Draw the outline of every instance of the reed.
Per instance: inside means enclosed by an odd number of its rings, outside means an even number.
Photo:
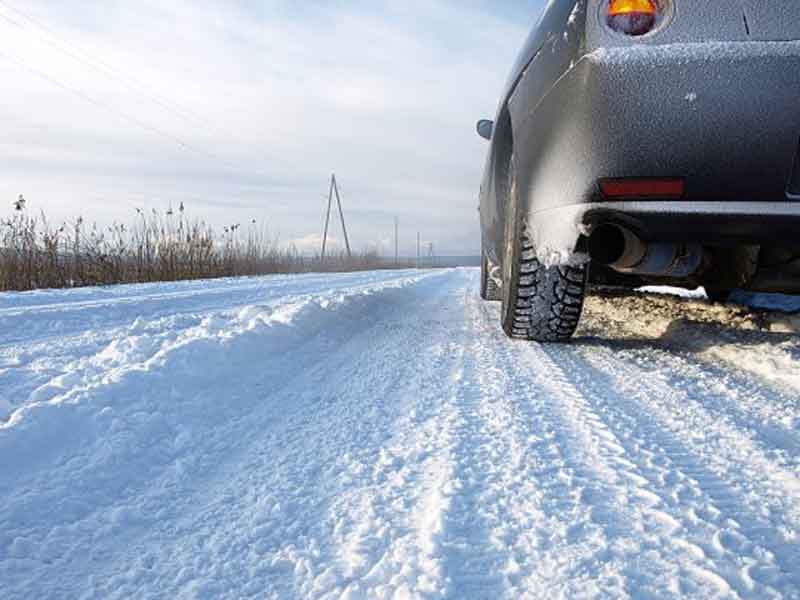
[[[182,203],[177,209],[138,211],[130,224],[117,223],[103,227],[79,217],[54,226],[43,213],[31,213],[24,198],[20,196],[14,204],[12,215],[0,221],[0,291],[25,290],[197,279],[322,271],[350,271],[383,268],[387,266],[376,251],[368,249],[351,258],[342,252],[328,256],[324,262],[317,256],[305,256],[292,246],[285,246],[254,220],[246,224],[231,224],[218,231],[202,220],[189,217]]]

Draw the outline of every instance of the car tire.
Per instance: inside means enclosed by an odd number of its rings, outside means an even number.
[[[482,252],[481,261],[481,279],[480,294],[482,299],[486,301],[500,301],[502,298],[502,289],[490,275],[490,268],[488,260],[484,252]]]
[[[546,266],[537,259],[535,247],[525,229],[524,222],[520,214],[520,207],[513,156],[508,169],[505,250],[503,269],[502,308],[502,326],[507,335],[513,339],[542,342],[565,342],[572,337],[580,320],[587,284],[587,266]]]

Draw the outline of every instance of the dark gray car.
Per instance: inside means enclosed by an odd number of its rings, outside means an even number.
[[[722,300],[736,287],[765,292],[800,293],[800,40],[800,3],[796,0],[551,0],[514,66],[494,121],[480,121],[477,131],[491,141],[480,197],[483,258],[481,295],[487,300],[501,300],[503,329],[514,338],[555,342],[571,337],[579,320],[588,284],[632,288],[654,283],[706,289],[712,298]]]

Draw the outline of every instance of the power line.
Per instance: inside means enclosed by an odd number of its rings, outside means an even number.
[[[43,42],[59,50],[74,60],[103,75],[117,80],[125,85],[129,89],[146,97],[168,111],[184,120],[194,123],[205,123],[206,121],[200,117],[162,97],[155,94],[144,84],[133,77],[119,74],[115,68],[99,58],[88,56],[85,51],[61,38],[49,27],[37,19],[2,0],[0,0],[0,5],[12,11],[48,34],[51,39],[38,35]],[[25,24],[15,20],[5,15],[0,15],[5,20],[21,28],[25,29]]]
[[[239,167],[214,154],[194,146],[177,136],[159,128],[151,125],[129,113],[119,110],[111,104],[94,98],[79,88],[73,87],[54,77],[30,65],[17,55],[0,50],[0,56],[7,59],[33,74],[65,91],[74,95],[98,108],[102,109],[152,134],[159,136],[176,144],[186,151],[205,157],[214,161],[218,164],[231,170],[238,170]],[[268,178],[271,177],[266,173],[254,170],[255,174]]]
[[[212,155],[193,147],[179,138],[169,133],[150,125],[127,113],[118,110],[108,104],[91,97],[80,89],[74,88],[43,72],[31,66],[19,57],[0,50],[0,57],[3,57],[15,63],[19,66],[54,85],[68,92],[73,94],[97,107],[105,110],[149,132],[167,139],[190,151],[197,152],[217,161],[217,158]]]
[[[239,170],[239,166],[201,148],[194,146],[180,137],[150,124],[127,112],[117,109],[114,105],[94,98],[81,89],[72,86],[51,75],[32,66],[16,54],[0,50],[0,57],[5,57],[31,73],[99,108],[108,112],[150,133],[171,141],[185,150],[210,159],[218,164],[231,170]],[[75,60],[87,66],[95,71],[123,82],[130,88],[158,103],[163,107],[184,119],[193,119],[208,125],[207,121],[179,108],[170,107],[166,101],[162,101],[156,96],[145,91],[134,89],[135,85],[144,89],[143,85],[133,78],[117,75],[113,67],[99,59],[87,59],[67,49],[72,48],[81,54],[87,55],[74,45],[64,41],[56,42],[41,38],[51,46],[60,46],[60,50]],[[58,37],[52,30],[37,19],[10,5],[4,0],[0,0],[0,5],[12,11],[33,23],[58,41]],[[0,18],[27,31],[25,25],[7,15],[0,14]],[[269,178],[269,174],[256,170],[254,174]]]

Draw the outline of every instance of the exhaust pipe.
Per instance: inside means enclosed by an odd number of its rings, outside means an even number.
[[[656,243],[646,243],[628,229],[610,224],[604,224],[594,229],[589,239],[589,253],[592,261],[611,268],[621,273],[676,278],[684,278],[692,276],[702,267],[704,256],[703,246],[696,244]]]

